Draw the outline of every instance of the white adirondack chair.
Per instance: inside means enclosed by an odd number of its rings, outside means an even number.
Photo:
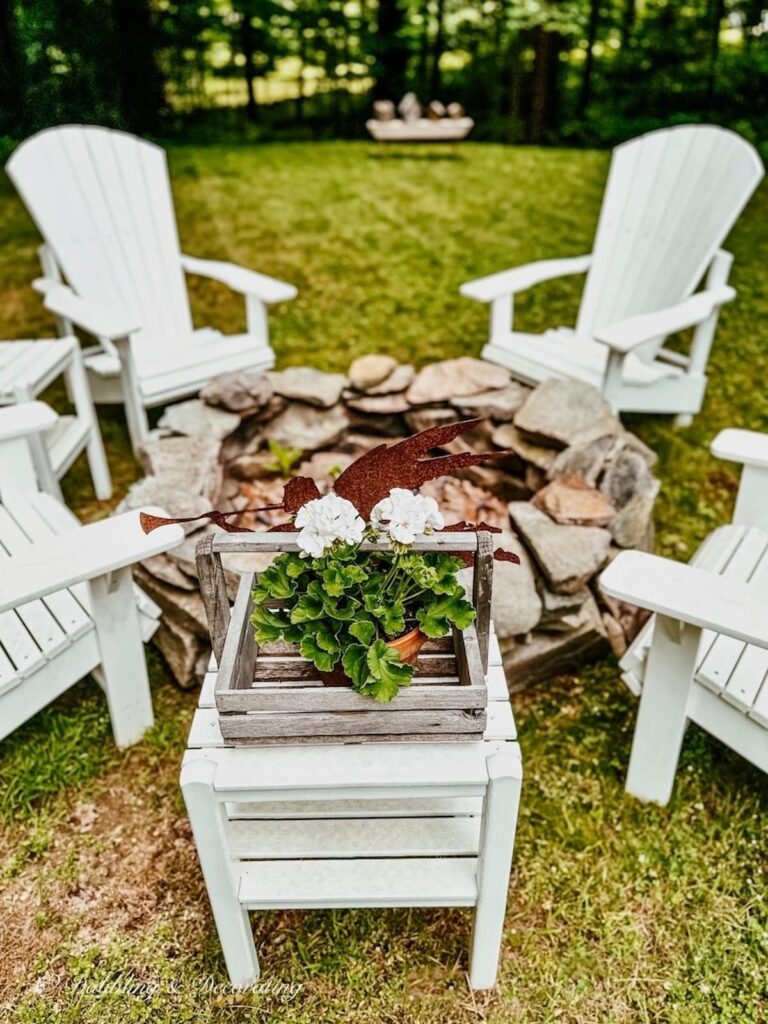
[[[509,368],[518,379],[535,384],[550,377],[575,378],[600,388],[617,412],[678,413],[678,423],[687,424],[700,409],[706,387],[706,367],[721,305],[734,299],[735,291],[727,283],[733,256],[719,248],[765,172],[756,150],[736,133],[712,126],[681,126],[652,132],[616,148],[614,152],[592,254],[563,259],[542,260],[462,285],[460,294],[490,305],[490,335],[481,355]],[[538,335],[512,330],[514,295],[548,279],[587,272],[587,277],[575,329],[558,327]],[[663,348],[668,335],[695,326],[690,352],[686,355]],[[704,279],[703,290],[693,292]]]
[[[122,747],[137,742],[154,720],[142,642],[156,630],[159,609],[133,586],[130,564],[173,547],[183,539],[182,528],[170,525],[147,536],[141,531],[136,511],[83,527],[61,501],[39,489],[28,439],[53,428],[57,415],[43,403],[33,402],[0,410],[0,740],[91,671],[105,689],[116,744]]]
[[[124,402],[134,450],[140,447],[147,434],[146,409],[194,394],[214,376],[228,371],[267,369],[274,365],[274,353],[269,343],[266,306],[296,297],[296,287],[230,263],[198,259],[181,254],[164,150],[124,132],[73,125],[45,129],[19,146],[5,166],[45,241],[40,253],[44,275],[34,285],[45,297],[45,306],[58,317],[59,334],[71,334],[72,324],[99,339],[99,347],[84,354],[95,402]],[[211,329],[194,330],[185,281],[184,272],[213,279],[246,296],[247,333],[226,337]]]
[[[719,457],[744,464],[732,523],[714,530],[687,565],[640,552],[622,552],[603,573],[599,584],[606,593],[655,612],[621,661],[624,681],[641,698],[625,789],[639,798],[664,804],[669,800],[687,722],[692,721],[768,773],[768,435],[734,429],[720,432],[711,449]]]

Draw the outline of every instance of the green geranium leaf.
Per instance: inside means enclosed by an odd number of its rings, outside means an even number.
[[[283,639],[288,643],[293,644],[299,644],[305,633],[305,628],[300,625],[289,624],[284,627],[282,635]]]
[[[255,607],[251,617],[251,622],[255,628],[255,636],[257,643],[264,644],[280,639],[287,624],[285,618],[277,612],[265,607]]]
[[[365,571],[360,565],[348,565],[333,563],[326,568],[323,574],[323,583],[326,593],[333,597],[339,597],[346,590],[361,582],[365,579]]]
[[[317,669],[321,671],[328,672],[332,670],[337,659],[331,654],[324,650],[318,645],[316,637],[313,634],[309,633],[302,638],[300,645],[300,651],[302,656],[312,661]]]
[[[287,576],[291,579],[298,579],[302,574],[306,572],[308,568],[308,564],[306,560],[295,554],[286,555],[285,569]]]
[[[300,597],[298,601],[290,613],[290,621],[294,624],[316,620],[323,617],[324,613],[324,606],[322,598],[318,598],[307,593]]]
[[[331,596],[326,596],[323,602],[324,614],[333,619],[340,621],[349,621],[357,616],[360,606],[360,602],[352,598],[335,598]]]
[[[412,667],[403,663],[398,652],[379,639],[367,651],[366,658],[371,678],[364,684],[363,692],[370,694],[378,701],[385,702],[391,701],[396,695],[400,687],[411,683],[413,671]]]
[[[376,626],[370,619],[361,619],[352,624],[349,629],[350,634],[361,642],[366,647],[370,645],[376,633]]]
[[[471,603],[458,593],[451,593],[426,601],[422,609],[417,610],[416,616],[422,630],[430,637],[437,637],[446,635],[451,625],[463,630],[474,621],[475,611]]]
[[[295,584],[289,577],[286,570],[286,564],[282,555],[265,570],[259,574],[257,585],[259,589],[266,590],[270,598],[282,600],[292,596],[295,591]]]
[[[372,609],[372,613],[382,624],[385,633],[389,636],[395,636],[404,632],[405,628],[405,608],[402,602],[396,602],[389,604],[380,604]]]
[[[340,650],[340,645],[337,638],[336,632],[328,622],[320,622],[315,632],[315,636],[318,647],[330,654],[338,654]]]
[[[437,617],[430,615],[426,609],[421,609],[415,614],[420,628],[429,638],[439,638],[444,636],[450,632],[450,622],[445,618]]]
[[[367,648],[360,644],[352,644],[346,648],[342,660],[344,670],[347,675],[352,681],[355,689],[361,690],[370,675],[367,660]]]

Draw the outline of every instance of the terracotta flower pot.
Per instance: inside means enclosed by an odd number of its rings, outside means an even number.
[[[391,647],[398,651],[402,662],[408,664],[414,664],[422,648],[429,638],[417,627],[400,637],[387,642],[387,646]]]
[[[428,638],[419,628],[414,628],[402,636],[387,642],[387,646],[391,647],[398,651],[402,662],[406,664],[414,664],[421,650]],[[348,686],[352,684],[344,671],[341,661],[329,672],[323,672],[318,670],[318,674],[324,686]]]

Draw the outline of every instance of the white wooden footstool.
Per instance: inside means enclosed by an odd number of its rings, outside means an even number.
[[[476,907],[468,975],[473,988],[491,988],[495,982],[502,935],[522,776],[521,759],[498,646],[492,633],[487,681],[489,691],[488,726],[483,741],[442,743],[391,743],[224,747],[213,697],[215,671],[206,677],[182,765],[181,784],[230,980],[238,989],[257,982],[260,970],[247,911],[264,909],[435,906]]]
[[[35,438],[31,443],[36,471],[41,485],[49,492],[60,496],[58,482],[81,452],[86,450],[95,492],[100,500],[111,498],[112,488],[110,474],[98,423],[83,364],[79,343],[74,336],[50,340],[0,341],[0,406],[32,401],[59,376],[64,375],[69,396],[74,406],[74,416],[58,416],[56,424],[42,440]]]

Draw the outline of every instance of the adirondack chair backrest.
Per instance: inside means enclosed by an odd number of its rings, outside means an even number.
[[[50,246],[67,282],[81,298],[122,312],[141,326],[142,332],[158,338],[186,336],[193,327],[180,259],[180,250],[165,153],[162,149],[126,133],[93,126],[70,125],[46,129],[21,144],[5,166],[46,243]]]
[[[756,150],[738,134],[715,126],[680,126],[651,132],[615,148],[594,244],[592,264],[585,285],[576,330],[584,335],[633,315],[661,310],[690,296],[765,172]],[[643,357],[653,359],[654,345],[644,347]]]

